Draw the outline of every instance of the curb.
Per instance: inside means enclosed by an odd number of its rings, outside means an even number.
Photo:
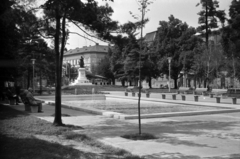
[[[229,113],[240,112],[240,109],[231,109],[229,110],[224,109],[220,110],[200,111],[184,112],[167,113],[145,114],[141,115],[141,119],[156,118],[173,117],[182,116],[186,116],[201,115],[214,114]],[[125,115],[121,116],[121,115],[117,118],[125,120],[134,119],[138,119],[138,115]]]
[[[156,118],[173,117],[182,116],[186,116],[201,115],[214,114],[229,113],[240,112],[240,109],[228,108],[224,109],[216,110],[203,111],[199,111],[183,112],[163,113],[147,114],[143,114],[141,115],[141,119]],[[107,117],[124,120],[138,119],[138,115],[128,115],[120,113],[102,110],[100,110],[92,108],[83,108],[71,106],[64,104],[62,104],[62,107],[65,108],[81,111],[93,114],[100,115]],[[45,103],[51,106],[54,106],[56,102],[52,101],[45,101]],[[133,99],[131,98],[126,98],[129,99]],[[168,102],[166,103],[170,103],[172,102]],[[147,101],[149,101],[148,99]],[[191,105],[190,103],[189,105]],[[214,107],[213,105],[212,107]]]
[[[62,104],[62,108],[66,108],[76,110],[85,112],[93,114],[100,115],[112,118],[117,118],[118,120],[119,116],[121,116],[126,115],[124,114],[115,112],[100,110],[92,108],[84,108],[71,106],[64,104]],[[53,101],[45,101],[45,103],[51,106],[55,106],[55,102]]]

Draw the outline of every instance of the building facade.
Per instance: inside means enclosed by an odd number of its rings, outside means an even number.
[[[93,46],[85,46],[81,48],[72,49],[64,53],[63,59],[63,63],[69,63],[74,67],[79,67],[79,62],[81,57],[85,58],[84,59],[84,66],[86,69],[86,70],[91,72],[92,67],[97,65],[99,61],[105,57],[108,54],[109,46],[101,45],[97,44]]]

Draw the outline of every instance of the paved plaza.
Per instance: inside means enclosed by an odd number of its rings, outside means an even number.
[[[85,128],[75,132],[84,133],[101,141],[109,145],[127,150],[136,155],[143,156],[147,158],[184,159],[240,159],[240,113],[238,109],[240,101],[235,104],[231,104],[231,100],[226,99],[223,103],[215,103],[215,99],[211,99],[207,97],[200,97],[199,104],[202,104],[212,106],[227,107],[236,109],[236,112],[231,113],[207,114],[187,116],[167,117],[143,119],[141,120],[142,126],[142,133],[147,133],[154,134],[158,139],[143,141],[135,141],[122,138],[121,136],[125,134],[138,133],[139,129],[137,119],[128,120],[124,120],[107,117],[108,116],[96,115],[71,109],[62,108],[62,113],[70,116],[62,116],[63,123],[68,124],[77,125]],[[31,113],[35,116],[50,122],[53,122],[54,107],[46,104],[43,107],[45,113]],[[160,94],[151,94],[151,98],[146,98],[146,100],[157,100],[161,101]],[[170,96],[167,96],[166,102],[182,103],[181,98],[177,98],[177,100],[173,101]],[[110,92],[109,96],[121,96],[123,99],[123,92]],[[188,96],[185,102],[190,103],[194,102],[195,103],[191,96]],[[12,106],[14,109],[23,110],[23,105],[19,106]]]

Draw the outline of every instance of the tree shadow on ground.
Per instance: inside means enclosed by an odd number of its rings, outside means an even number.
[[[85,159],[100,159],[115,158],[114,156],[110,156],[105,154],[97,154],[90,152],[85,152],[77,150],[73,148],[61,145],[62,144],[48,142],[46,141],[37,139],[32,137],[28,138],[24,138],[10,137],[6,135],[0,134],[0,139],[1,147],[0,158],[3,159],[17,159],[21,158],[28,159],[45,159],[49,158],[56,159],[80,159],[78,158]]]
[[[177,121],[172,121],[170,122],[156,122],[148,124],[142,124],[142,132],[149,133],[158,136],[159,138],[164,137],[166,133],[177,134],[184,134],[197,135],[195,136],[201,135],[206,133],[206,129],[207,131],[216,130],[228,130],[230,131],[233,126],[239,125],[239,122],[234,122],[226,121],[228,122],[216,121],[185,121],[181,122]],[[113,119],[109,119],[100,124],[99,122],[99,125],[90,126],[86,127],[86,131],[93,136],[102,137],[109,136],[107,137],[119,136],[130,133],[138,132],[139,126],[138,128],[138,124],[129,123],[127,122]]]
[[[24,112],[11,108],[11,107],[0,104],[0,120],[2,120],[14,118],[22,116],[27,116],[30,115],[26,112]]]
[[[228,156],[222,156],[224,157],[219,156],[211,157],[206,157],[202,158],[198,156],[188,155],[189,156],[185,155],[184,155],[180,153],[169,153],[163,152],[159,153],[150,155],[142,156],[148,159],[238,159],[240,158],[240,154],[232,154]]]

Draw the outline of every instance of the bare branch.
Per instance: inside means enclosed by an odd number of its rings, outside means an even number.
[[[94,36],[88,33],[80,27],[77,23],[72,20],[69,20],[82,31],[89,36],[97,39],[104,42],[109,43],[106,41],[101,39],[96,36]]]
[[[80,34],[75,32],[69,32],[67,33],[76,34],[82,37],[95,43],[98,43],[96,42],[95,41],[83,36],[83,35]]]

